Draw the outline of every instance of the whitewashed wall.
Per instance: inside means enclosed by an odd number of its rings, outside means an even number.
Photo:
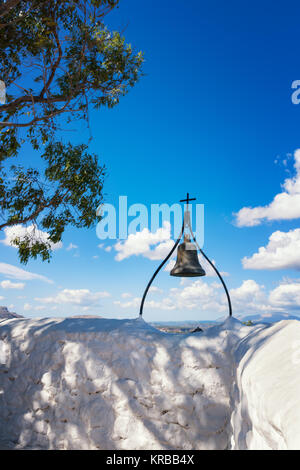
[[[166,449],[170,450],[225,449],[300,449],[300,321],[283,321],[271,326],[246,327],[234,319],[227,320],[223,325],[209,329],[206,333],[183,335],[163,334],[140,320],[76,319],[19,319],[0,322],[0,448],[51,449]]]
[[[211,329],[209,336],[197,333],[187,336],[161,333],[139,319],[133,320],[78,319],[26,319],[10,320],[0,323],[0,438],[2,448],[67,449],[224,449],[229,446],[231,432],[229,391],[233,375],[232,364],[226,354],[227,330]]]
[[[245,449],[287,450],[300,449],[300,321],[295,320],[277,322],[272,326],[254,332],[241,341],[235,353],[237,369],[236,376],[236,385],[232,394],[234,403],[232,419],[233,435],[231,448],[240,450]]]

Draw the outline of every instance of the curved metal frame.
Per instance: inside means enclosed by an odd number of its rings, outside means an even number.
[[[144,292],[143,297],[141,302],[139,315],[142,316],[145,299],[149,289],[153,281],[160,270],[164,265],[166,262],[170,257],[176,248],[180,241],[183,233],[184,231],[184,221],[182,227],[180,234],[175,243],[173,247],[167,256],[159,266],[153,275],[148,284]]]
[[[219,278],[223,286],[227,297],[229,310],[229,315],[231,318],[232,314],[232,306],[230,296],[228,290],[224,281],[221,275],[215,266],[210,260],[200,247],[192,231],[190,224],[189,223],[189,228],[194,241],[196,244],[199,250],[202,255],[208,262],[214,270]]]
[[[182,227],[180,234],[175,243],[173,247],[167,256],[159,266],[154,273],[149,282],[144,292],[141,303],[140,308],[139,316],[141,317],[143,313],[143,309],[145,300],[150,287],[153,281],[159,272],[166,262],[170,257],[176,248],[179,243],[184,232],[185,226],[188,226],[194,242],[195,242],[199,250],[202,255],[207,261],[215,271],[221,282],[225,291],[227,297],[229,310],[229,316],[232,317],[232,306],[230,296],[228,290],[224,281],[221,275],[215,266],[210,260],[200,247],[193,233],[192,228],[190,222],[190,218],[185,216],[188,211],[186,211],[184,215],[184,219]]]

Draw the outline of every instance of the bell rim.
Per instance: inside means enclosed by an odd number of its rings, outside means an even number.
[[[206,275],[206,273],[204,270],[200,271],[194,271],[196,272],[188,271],[181,271],[180,273],[175,271],[176,272],[171,272],[174,270],[171,270],[170,273],[171,276],[178,277],[201,277]]]

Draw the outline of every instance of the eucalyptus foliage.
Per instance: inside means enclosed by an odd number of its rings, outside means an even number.
[[[140,77],[143,60],[142,52],[135,52],[118,31],[110,31],[104,23],[106,15],[118,6],[119,0],[8,0],[0,5],[0,78],[6,85],[6,100],[0,107],[0,229],[18,224],[33,224],[49,233],[48,242],[27,237],[14,240],[22,262],[27,262],[30,257],[41,257],[49,260],[51,253],[51,244],[60,241],[66,226],[89,227],[97,220],[96,209],[103,199],[102,191],[105,172],[105,167],[99,163],[97,157],[88,153],[87,145],[74,145],[60,141],[57,137],[58,132],[72,121],[82,119],[89,124],[89,108],[114,107]],[[39,152],[45,166],[44,172],[14,164],[14,160],[24,143],[30,143],[33,149]]]

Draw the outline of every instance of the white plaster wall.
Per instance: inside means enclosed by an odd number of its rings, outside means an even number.
[[[300,323],[297,319],[287,321],[281,321],[273,325],[254,332],[241,341],[235,353],[237,370],[235,386],[232,395],[234,403],[232,418],[233,435],[232,440],[232,448],[239,450],[248,449],[263,450],[300,450]]]
[[[0,438],[2,448],[51,449],[224,449],[229,446],[231,432],[229,391],[233,374],[232,365],[226,354],[227,330],[218,328],[210,330],[210,334],[197,333],[189,335],[166,334],[154,329],[142,320],[68,319],[19,319],[0,322]]]

